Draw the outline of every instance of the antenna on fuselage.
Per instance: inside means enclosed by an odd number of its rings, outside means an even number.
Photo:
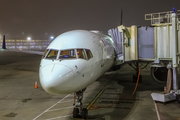
[[[121,9],[121,17],[120,21],[121,19],[120,25],[122,25],[123,19],[123,9]]]

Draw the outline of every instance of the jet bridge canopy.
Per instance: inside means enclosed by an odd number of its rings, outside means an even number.
[[[141,27],[133,26],[129,27],[119,26],[119,27],[114,29],[110,29],[108,32],[112,38],[114,42],[115,46],[115,50],[118,60],[125,61],[144,60],[148,61],[146,60],[152,61],[152,59],[155,59],[155,51],[154,32],[154,27]]]
[[[108,32],[110,36],[111,36],[115,46],[115,50],[117,56],[118,55],[122,56],[123,50],[123,33],[119,32],[118,28],[114,28],[116,29],[110,29]]]

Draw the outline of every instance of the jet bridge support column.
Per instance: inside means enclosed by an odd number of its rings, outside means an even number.
[[[178,26],[177,28],[178,23],[177,20],[178,22],[176,15],[176,13],[173,13],[171,17],[172,17],[172,35],[173,51],[173,62],[172,60],[173,64],[173,90],[175,97],[176,95],[176,99],[180,104],[180,94],[178,88],[179,90],[178,75],[178,69],[177,71],[178,63]]]
[[[179,81],[178,76],[178,71],[176,66],[174,69],[173,67],[173,92],[175,97],[176,95],[176,100],[179,104],[180,102],[180,92],[179,87],[179,83],[178,79]]]
[[[179,89],[178,78],[178,74],[177,67],[175,68],[173,68],[173,90],[175,90],[175,91]]]

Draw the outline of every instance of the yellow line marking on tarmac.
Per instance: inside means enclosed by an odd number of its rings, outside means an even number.
[[[86,109],[89,110],[91,107],[99,97],[104,91],[107,85],[111,83],[112,82],[111,78],[104,86],[102,89],[96,96],[90,103],[87,107]]]

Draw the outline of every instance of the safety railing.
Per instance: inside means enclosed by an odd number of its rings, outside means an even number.
[[[166,11],[168,12],[163,12],[155,13],[145,14],[145,20],[151,20],[151,25],[156,26],[160,26],[170,24],[172,23],[171,14],[174,12],[172,11]],[[179,20],[180,16],[180,10],[177,10],[176,13],[178,19],[180,22],[180,18]]]

